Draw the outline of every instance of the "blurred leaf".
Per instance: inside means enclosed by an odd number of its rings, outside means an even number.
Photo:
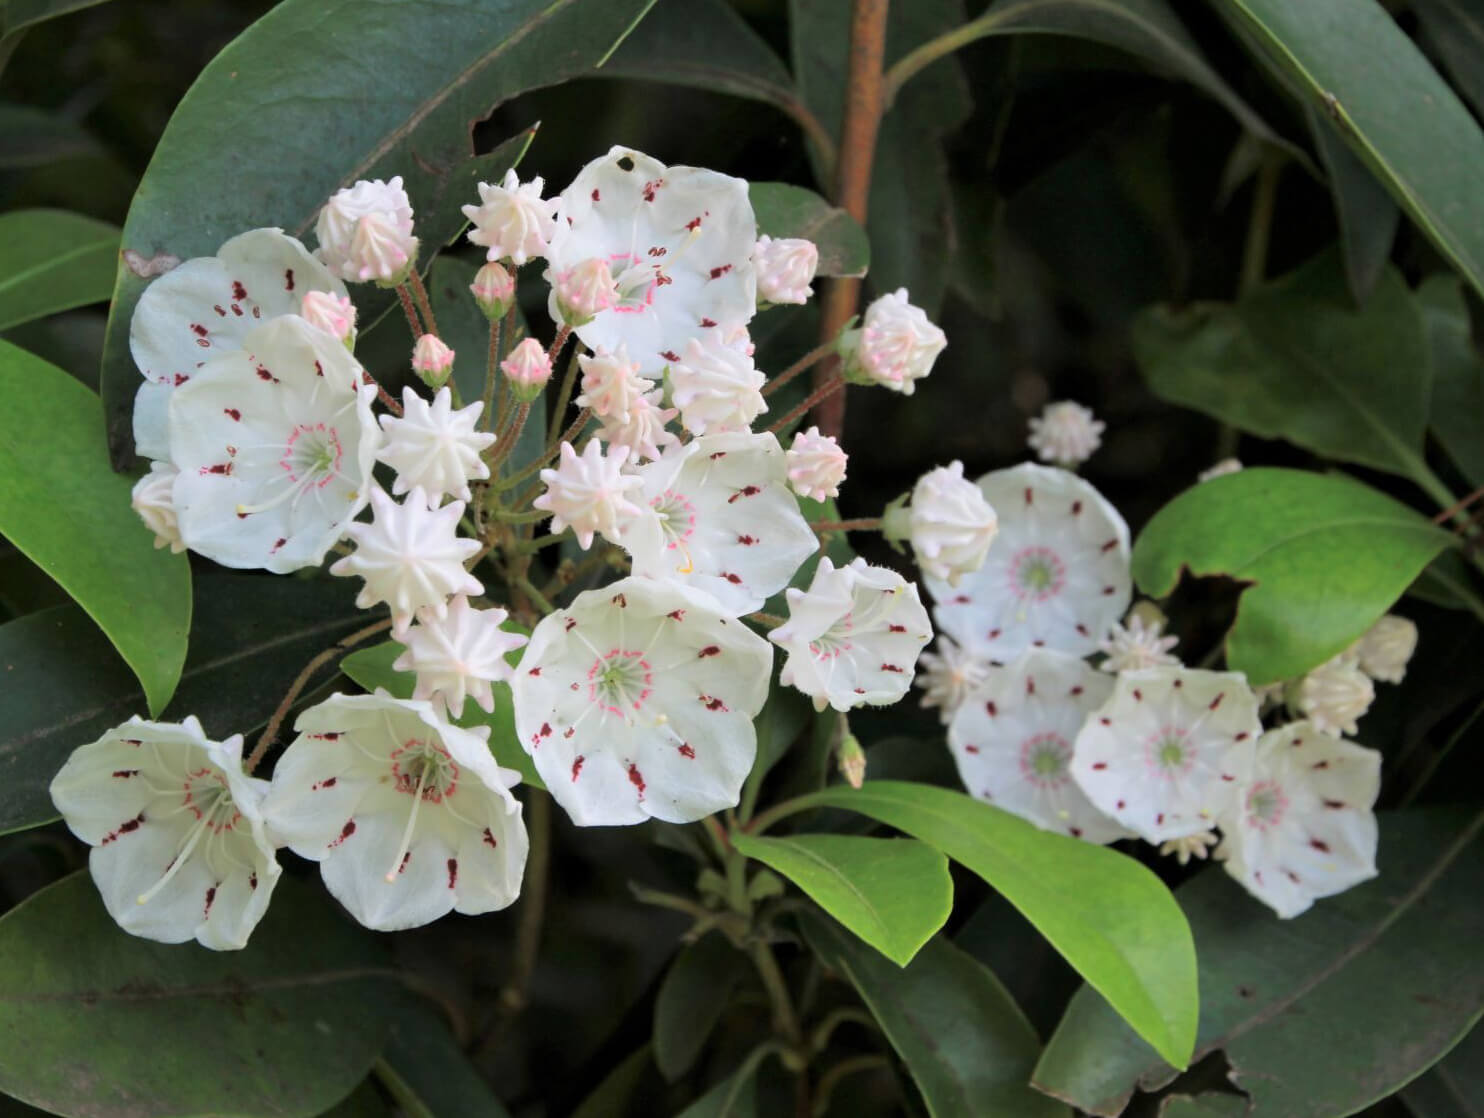
[[[1448,550],[1439,554],[1422,572],[1408,589],[1407,594],[1449,609],[1473,611],[1479,618],[1484,618],[1484,587],[1481,587],[1476,569],[1455,550]]]
[[[1433,378],[1430,421],[1433,431],[1453,462],[1473,485],[1484,484],[1484,442],[1475,418],[1484,414],[1484,367],[1472,343],[1469,317],[1460,280],[1451,275],[1439,274],[1427,278],[1416,291],[1430,353]]]
[[[279,881],[272,905],[244,951],[212,952],[193,944],[167,945],[127,935],[109,918],[87,873],[80,871],[34,895],[0,921],[0,1031],[25,1041],[0,1046],[0,1088],[24,1101],[65,1116],[234,1114],[319,1115],[364,1078],[386,1036],[389,1011],[397,1005],[394,972],[376,938],[344,921],[322,894],[287,876]]]
[[[1160,1118],[1241,1118],[1249,1113],[1250,1102],[1246,1096],[1234,1093],[1208,1092],[1196,1096],[1172,1095],[1161,1102],[1159,1114]]]
[[[771,1051],[764,1045],[754,1050],[732,1074],[716,1084],[702,1096],[679,1113],[675,1118],[757,1118],[759,1112],[756,1075],[760,1065]]]
[[[1345,649],[1385,612],[1437,554],[1454,543],[1453,537],[1410,508],[1346,476],[1257,467],[1198,484],[1162,508],[1140,533],[1133,550],[1132,574],[1143,593],[1161,599],[1173,591],[1184,569],[1197,576],[1220,574],[1251,584],[1241,594],[1237,617],[1226,641],[1226,664],[1258,686],[1299,676]]]
[[[100,4],[105,0],[3,0],[0,4],[0,38],[8,37],[38,23]]]
[[[749,184],[749,195],[757,218],[758,232],[775,238],[803,238],[814,242],[819,250],[818,276],[864,276],[870,263],[870,246],[865,232],[856,221],[840,208],[832,206],[813,191],[783,183],[755,182]]]
[[[385,1101],[373,1080],[368,1078],[337,1104],[323,1114],[320,1118],[401,1118],[400,1113],[396,1111]],[[0,1118],[4,1118],[2,1111]]]
[[[1484,1113],[1484,1030],[1476,1025],[1445,1058],[1426,1073],[1402,1089],[1400,1096],[1415,1118],[1477,1118]]]
[[[1447,1052],[1484,1009],[1484,972],[1477,964],[1477,946],[1484,933],[1484,908],[1477,903],[1477,886],[1484,869],[1483,817],[1449,809],[1383,814],[1380,820],[1380,879],[1320,902],[1293,922],[1278,920],[1219,869],[1207,869],[1177,892],[1197,939],[1202,994],[1197,1059],[1222,1049],[1239,1086],[1251,1096],[1253,1113],[1298,1118],[1327,1118],[1354,1113],[1390,1093]],[[1035,1084],[1095,1115],[1118,1115],[1136,1087],[1155,1091],[1176,1074],[1087,988],[1077,994],[1036,1069]]]
[[[0,330],[61,311],[107,300],[111,294],[113,273],[118,260],[119,230],[110,224],[61,210],[29,209],[0,214]]]
[[[1309,107],[1307,114],[1309,127],[1327,174],[1341,231],[1341,245],[1349,289],[1356,302],[1364,304],[1379,281],[1388,261],[1400,217],[1400,210],[1368,168],[1340,138],[1328,116]]]
[[[101,155],[104,149],[87,130],[66,117],[29,105],[0,103],[0,169],[10,170],[40,166],[66,159]],[[110,266],[108,280],[111,294],[112,270]]]
[[[647,1043],[633,1052],[615,1067],[602,1082],[571,1114],[569,1118],[614,1118],[628,1113],[631,1098],[641,1087],[652,1066],[650,1045]]]
[[[738,851],[771,867],[794,883],[841,924],[899,966],[907,966],[923,945],[943,926],[952,909],[953,888],[946,858],[930,845],[908,839],[888,839],[826,834],[797,834],[781,838],[770,838],[735,832],[731,840]]]
[[[661,982],[654,1007],[653,1045],[655,1062],[666,1079],[674,1081],[690,1070],[727,1007],[733,991],[745,971],[745,957],[721,934],[711,934],[681,948]]]
[[[1032,1090],[1028,1080],[1040,1051],[1039,1039],[995,975],[941,936],[931,939],[905,969],[898,969],[828,923],[811,916],[802,921],[806,937],[822,961],[845,976],[856,989],[912,1075],[932,1118],[1049,1118],[1070,1115],[1065,1106]]]
[[[190,569],[185,556],[154,548],[152,536],[130,507],[131,479],[112,473],[100,437],[102,415],[97,396],[63,372],[0,340],[0,395],[8,402],[0,415],[0,531],[69,593],[99,625],[142,682],[152,713],[162,710],[176,687],[185,657],[190,617]]]
[[[377,1076],[384,1082],[408,1118],[509,1118],[507,1110],[461,1049],[443,1018],[425,1001],[408,996],[395,1014],[386,1046],[377,1065]]]
[[[367,5],[357,0],[284,0],[236,38],[207,65],[175,110],[134,198],[122,236],[126,252],[147,261],[165,253],[183,259],[215,253],[222,242],[245,229],[273,224],[303,236],[329,194],[357,179],[403,175],[418,219],[419,236],[429,249],[444,244],[463,227],[458,205],[466,194],[473,122],[518,93],[587,73],[606,56],[648,6],[650,0],[513,0],[495,7],[479,0],[403,0],[397,4]],[[131,445],[130,415],[138,378],[129,356],[128,324],[147,281],[125,262],[119,266],[101,381],[115,463],[128,462]],[[372,322],[391,295],[364,284],[355,294],[364,322]],[[334,28],[334,50],[326,50],[324,29]]]
[[[868,780],[860,791],[837,785],[795,800],[797,807],[834,807],[857,812],[928,842],[984,879],[1022,912],[1082,976],[1162,1052],[1184,1065],[1194,1041],[1197,1009],[1196,965],[1189,927],[1167,889],[1146,867],[1115,851],[1042,830],[1016,817],[955,791],[909,783]]]
[[[1435,48],[1454,83],[1478,112],[1484,112],[1484,19],[1477,4],[1469,0],[1410,0],[1409,6],[1418,18],[1430,44]]]
[[[746,782],[743,800],[746,815],[755,803],[758,790],[769,772],[785,755],[809,722],[813,713],[809,699],[795,688],[782,686],[776,678],[781,665],[775,664],[773,682],[763,709],[754,721],[757,740],[757,756]]]

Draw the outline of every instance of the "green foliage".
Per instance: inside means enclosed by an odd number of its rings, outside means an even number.
[[[386,1046],[377,1064],[377,1077],[385,1084],[408,1118],[441,1118],[458,1115],[478,1116],[482,1118],[509,1118],[505,1107],[471,1064],[445,1022],[429,1002],[407,996],[394,1014]]]
[[[686,1074],[696,1062],[731,999],[732,992],[742,977],[745,965],[744,957],[721,935],[713,933],[681,948],[664,977],[655,1000],[653,1024],[653,1051],[655,1063],[667,1079],[674,1080]]]
[[[67,309],[109,299],[119,246],[119,231],[112,225],[79,215],[53,210],[18,210],[0,215],[0,330]]]
[[[1484,440],[1480,439],[1476,417],[1484,414],[1484,367],[1471,341],[1468,312],[1460,282],[1454,277],[1440,274],[1431,277],[1419,287],[1415,299],[1421,310],[1430,354],[1433,379],[1430,418],[1431,429],[1457,467],[1475,485],[1484,484]]]
[[[812,191],[782,183],[755,183],[749,184],[749,194],[757,219],[759,233],[778,238],[803,238],[814,242],[819,251],[818,274],[825,276],[861,276],[866,273],[870,260],[870,247],[864,230],[844,211],[831,205]]]

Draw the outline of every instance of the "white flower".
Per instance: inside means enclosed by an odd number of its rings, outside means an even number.
[[[661,407],[662,390],[656,387],[652,392],[635,400],[628,412],[611,415],[602,420],[599,437],[611,446],[627,448],[630,453],[630,460],[636,462],[646,459],[659,459],[664,448],[679,443],[679,437],[665,426],[678,414],[675,409]]]
[[[948,729],[948,742],[964,786],[973,795],[1039,826],[1098,844],[1129,836],[1127,832],[1091,804],[1068,772],[1075,739],[1087,715],[1107,699],[1113,682],[1070,654],[1031,648],[1006,666],[989,668],[985,681],[964,699]]]
[[[618,147],[586,166],[562,195],[562,217],[549,247],[548,283],[588,258],[608,260],[618,291],[618,302],[575,330],[590,349],[615,351],[622,342],[645,375],[658,374],[666,363],[677,361],[687,341],[719,323],[747,323],[755,313],[756,281],[751,256],[756,237],[755,221],[745,181],[704,169],[666,166],[634,150]]]
[[[894,292],[880,296],[868,306],[861,329],[847,333],[843,343],[847,372],[867,383],[874,383],[908,395],[915,391],[915,381],[928,375],[937,357],[947,345],[946,337],[941,329],[929,321],[923,311],[909,303],[907,289],[901,288]]]
[[[1227,457],[1206,470],[1199,473],[1197,478],[1198,482],[1207,482],[1215,478],[1238,472],[1243,469],[1243,464],[1237,459],[1233,457]]]
[[[539,175],[522,185],[514,169],[509,169],[500,184],[479,183],[480,205],[463,205],[460,210],[472,226],[468,233],[469,242],[487,248],[487,259],[492,262],[508,258],[518,267],[530,260],[544,256],[556,228],[556,201],[541,199],[545,181]]]
[[[154,545],[157,550],[168,545],[173,553],[179,553],[187,549],[180,536],[173,498],[173,486],[179,471],[172,463],[152,462],[150,472],[138,480],[131,493],[131,506],[155,537]]]
[[[812,697],[816,710],[831,706],[842,713],[862,704],[887,705],[902,699],[911,684],[916,659],[933,634],[915,585],[888,569],[868,565],[860,557],[837,569],[828,557],[821,558],[808,590],[788,589],[789,619],[768,635],[789,653],[779,680]]]
[[[382,435],[371,410],[376,388],[363,382],[363,370],[342,344],[296,315],[283,315],[261,325],[243,339],[245,348],[216,357],[173,393],[170,402],[170,458],[179,469],[173,494],[182,540],[193,550],[229,567],[262,567],[280,574],[319,563],[364,505]]]
[[[413,233],[413,211],[399,175],[389,180],[361,180],[331,196],[320,212],[315,229],[319,245],[315,255],[339,277],[352,281],[393,281],[409,267],[416,257],[418,242]]]
[[[502,361],[500,367],[512,383],[519,397],[527,401],[534,400],[550,379],[552,369],[549,356],[544,348],[536,339],[528,337],[514,347],[510,354]]]
[[[471,499],[470,481],[486,479],[491,475],[480,454],[495,442],[495,434],[476,431],[476,424],[484,405],[479,400],[455,412],[448,387],[439,389],[430,405],[409,386],[403,390],[403,416],[383,415],[379,419],[386,440],[377,457],[397,471],[392,494],[400,496],[415,487],[423,490],[434,508],[446,494],[467,501]]]
[[[1354,655],[1343,653],[1307,673],[1298,686],[1298,706],[1320,731],[1325,733],[1354,735],[1358,732],[1357,720],[1367,712],[1374,698],[1374,684],[1358,665]]]
[[[471,916],[508,907],[518,894],[529,844],[518,803],[508,790],[520,776],[496,764],[487,745],[488,727],[461,729],[440,718],[428,702],[395,699],[380,691],[373,695],[336,695],[304,712],[296,722],[297,737],[277,763],[264,811],[272,830],[300,856],[320,863],[321,875],[330,893],[366,927],[389,931],[424,925],[454,910]]]
[[[1158,851],[1161,856],[1175,856],[1181,866],[1187,865],[1192,859],[1205,860],[1213,847],[1221,840],[1215,830],[1208,830],[1170,840],[1161,844]]]
[[[633,574],[685,584],[710,593],[728,612],[738,615],[760,608],[768,597],[785,587],[817,546],[817,539],[785,482],[785,457],[774,435],[736,432],[701,437],[667,451],[659,460],[633,470],[643,487],[636,499],[645,504],[644,514],[624,525],[618,541],[631,554]]]
[[[1092,804],[1153,844],[1208,830],[1250,774],[1255,741],[1261,732],[1257,700],[1241,673],[1159,667],[1119,673],[1108,701],[1090,714],[1076,738],[1071,773]]]
[[[1138,612],[1131,612],[1123,624],[1114,624],[1107,636],[1099,642],[1098,649],[1107,656],[1100,666],[1103,671],[1112,673],[1158,666],[1180,666],[1180,659],[1169,652],[1179,641],[1176,636],[1161,636],[1163,622],[1158,620],[1147,622]]]
[[[446,617],[447,599],[454,594],[480,594],[484,587],[463,565],[480,547],[479,541],[457,536],[457,528],[465,508],[464,501],[455,501],[435,509],[429,496],[419,487],[412,488],[405,501],[400,504],[378,487],[373,487],[370,497],[374,515],[372,521],[351,524],[346,532],[357,544],[355,552],[336,561],[330,568],[331,575],[361,577],[366,581],[356,600],[360,609],[386,601],[392,613],[394,636],[404,636],[416,612],[426,608],[438,619]]]
[[[494,712],[493,681],[510,682],[512,671],[506,655],[527,644],[526,636],[502,628],[509,616],[505,609],[474,610],[465,594],[450,599],[445,617],[440,618],[430,611],[420,611],[416,622],[401,638],[406,650],[393,663],[394,670],[416,672],[415,699],[431,701],[436,709],[441,707],[450,718],[458,718],[463,712],[466,696],[487,712]]]
[[[418,373],[425,382],[435,387],[441,386],[451,373],[456,353],[434,334],[423,334],[418,338],[413,351],[411,363],[414,371]]]
[[[150,722],[135,717],[74,751],[50,785],[51,798],[74,835],[92,846],[88,866],[109,913],[128,933],[169,944],[193,939],[213,950],[241,949],[264,914],[281,871],[259,807],[268,783],[243,774],[241,761],[242,737],[236,734],[221,743],[208,739],[194,716],[181,723]]]
[[[687,430],[697,435],[747,429],[758,415],[768,409],[760,390],[767,380],[746,353],[722,342],[717,331],[706,331],[702,337],[687,339],[681,359],[671,363],[668,370],[672,401],[680,410],[682,422]]]
[[[998,529],[998,517],[979,486],[964,479],[962,462],[954,461],[948,466],[937,468],[921,476],[914,488],[906,514],[889,515],[883,527],[890,538],[907,538],[924,573],[930,577],[945,580],[951,588],[958,586],[964,576],[972,574],[982,566]]]
[[[914,683],[925,691],[920,705],[925,708],[938,708],[940,720],[947,726],[969,693],[983,684],[989,677],[991,663],[963,649],[949,637],[940,635],[935,644],[935,651],[923,651],[918,660],[918,672]]]
[[[580,457],[568,442],[561,443],[558,467],[541,469],[540,476],[547,489],[532,502],[533,507],[553,513],[551,531],[556,534],[571,526],[583,550],[590,547],[595,533],[617,543],[624,524],[640,515],[641,510],[629,497],[643,485],[639,478],[622,472],[629,455],[628,447],[617,446],[607,455],[597,439],[588,441]]]
[[[1300,721],[1269,731],[1258,742],[1253,776],[1232,811],[1220,821],[1226,838],[1216,856],[1225,858],[1226,870],[1251,893],[1286,919],[1307,910],[1316,898],[1334,895],[1376,875],[1377,825],[1372,809],[1380,789],[1381,753],[1326,735],[1311,723]]]
[[[512,684],[517,732],[552,795],[579,826],[633,824],[651,817],[675,823],[690,822],[735,804],[756,756],[754,721],[766,698],[773,653],[767,643],[739,622],[722,614],[711,597],[676,584],[631,577],[578,595],[571,606],[547,616],[536,626]]]
[[[1027,441],[1042,461],[1073,468],[1086,460],[1099,448],[1105,423],[1094,418],[1093,411],[1071,400],[1047,404],[1039,416],[1029,420],[1030,434]]]
[[[811,240],[793,238],[777,239],[764,235],[757,240],[752,258],[757,272],[758,295],[760,300],[775,304],[805,304],[812,293],[810,287],[818,266],[818,248]]]
[[[310,290],[303,297],[300,314],[310,324],[329,333],[343,344],[352,345],[356,335],[357,310],[348,296],[338,294],[332,291]]]
[[[168,409],[170,395],[212,357],[241,349],[249,332],[270,319],[299,312],[306,294],[317,291],[344,297],[344,285],[298,241],[272,227],[242,233],[223,244],[214,257],[192,258],[154,281],[141,297],[130,322],[130,352],[145,381],[137,393],[133,422],[138,453],[155,460],[169,458]]]
[[[502,264],[492,261],[485,263],[476,273],[469,289],[482,312],[491,320],[500,319],[507,313],[514,301],[515,293],[515,279]]]
[[[591,355],[581,355],[578,359],[582,372],[581,393],[576,400],[578,406],[588,408],[599,418],[626,417],[638,400],[655,387],[655,382],[640,375],[638,363],[630,361],[624,346],[620,345],[615,352],[603,350]]]
[[[929,575],[924,581],[937,602],[933,612],[939,627],[975,653],[1003,663],[1030,647],[1046,647],[1079,655],[1090,654],[1126,610],[1131,597],[1128,528],[1119,514],[1092,486],[1065,470],[1028,463],[982,476],[977,483],[998,516],[998,537],[982,567],[955,588]]]
[[[1360,669],[1372,679],[1379,682],[1400,683],[1405,676],[1407,666],[1416,648],[1418,637],[1416,625],[1410,620],[1397,615],[1387,614],[1374,623],[1357,643],[1356,648]]]
[[[839,488],[846,476],[847,456],[834,437],[821,434],[817,426],[811,426],[808,430],[796,432],[791,446],[786,455],[788,479],[795,492],[801,497],[821,501],[838,496]]]

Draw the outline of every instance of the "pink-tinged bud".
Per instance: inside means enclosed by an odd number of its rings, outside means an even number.
[[[818,265],[818,248],[812,241],[801,239],[774,239],[765,235],[759,238],[754,249],[753,260],[757,278],[757,292],[760,302],[776,304],[805,304],[812,294],[810,286],[815,276]]]
[[[319,245],[316,255],[337,275],[346,280],[373,281],[390,286],[400,283],[416,258],[418,242],[413,233],[413,211],[399,176],[387,181],[362,181],[333,195],[321,210],[316,228]]]
[[[619,293],[610,266],[606,260],[594,257],[582,261],[558,277],[553,292],[556,315],[566,325],[574,328],[586,324],[597,314],[616,305]]]
[[[906,395],[914,394],[915,381],[928,375],[937,357],[948,343],[943,331],[928,320],[924,312],[909,302],[907,289],[902,288],[874,300],[867,309],[861,327],[841,335],[840,348],[845,360],[845,378],[856,383],[881,385]]]
[[[795,434],[792,445],[786,453],[786,471],[791,487],[798,496],[818,501],[838,496],[840,484],[846,479],[847,456],[834,437],[823,435],[816,426]]]
[[[304,295],[300,316],[312,325],[330,334],[348,346],[354,342],[357,311],[349,297],[337,295],[328,291],[311,290]]]
[[[453,365],[455,353],[435,335],[425,334],[418,339],[413,352],[412,362],[413,368],[430,387],[439,388],[447,381]]]
[[[839,747],[837,758],[838,770],[850,786],[855,789],[860,789],[863,785],[867,764],[867,760],[859,741],[855,736],[847,731]]]
[[[491,261],[482,266],[476,274],[470,290],[476,302],[486,317],[492,321],[502,318],[508,311],[514,300],[515,288],[515,278],[501,263]]]
[[[510,381],[517,400],[528,403],[540,395],[551,376],[551,362],[545,350],[534,338],[525,338],[500,365]]]

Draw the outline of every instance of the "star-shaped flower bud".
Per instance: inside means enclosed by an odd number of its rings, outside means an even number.
[[[472,916],[508,907],[517,897],[529,847],[519,804],[509,791],[520,774],[497,766],[487,744],[489,728],[463,729],[446,722],[427,701],[395,699],[381,691],[371,695],[336,695],[304,712],[295,725],[298,736],[278,761],[264,810],[272,829],[300,856],[319,863],[327,890],[364,926],[387,932],[424,925],[452,911]]]
[[[788,589],[789,619],[768,636],[789,653],[779,680],[811,697],[817,711],[829,706],[843,712],[864,704],[887,705],[902,699],[912,682],[915,661],[933,634],[916,586],[886,568],[869,566],[860,557],[840,569],[823,556],[808,590]]]
[[[198,720],[190,716],[182,723],[151,722],[135,717],[74,751],[50,785],[51,798],[74,835],[92,846],[88,866],[109,914],[129,933],[168,944],[194,939],[212,950],[242,949],[264,913],[281,871],[260,810],[267,783],[242,773],[240,734],[218,743],[207,738]]]
[[[678,414],[674,408],[661,408],[662,390],[657,388],[644,396],[637,398],[627,412],[604,417],[598,436],[611,447],[627,448],[632,462],[658,459],[665,447],[679,443],[679,437],[665,426]]]
[[[753,260],[757,275],[758,296],[760,301],[773,304],[806,304],[812,293],[810,286],[818,266],[818,248],[811,240],[793,238],[777,239],[764,235],[759,237],[754,249]]]
[[[1372,810],[1380,788],[1381,753],[1329,736],[1307,721],[1298,721],[1267,732],[1258,741],[1252,777],[1231,810],[1220,821],[1226,839],[1216,855],[1224,858],[1227,872],[1284,919],[1307,911],[1314,899],[1334,895],[1376,875],[1377,823]]]
[[[1336,735],[1355,735],[1358,731],[1358,719],[1367,712],[1374,698],[1374,686],[1370,677],[1361,670],[1354,654],[1347,652],[1335,657],[1306,674],[1298,685],[1298,706],[1320,731]]]
[[[312,325],[327,332],[347,346],[353,346],[356,335],[357,310],[349,297],[331,291],[309,290],[304,296],[299,315]]]
[[[245,348],[216,357],[173,393],[170,403],[170,458],[181,471],[174,484],[173,497],[182,540],[193,550],[229,567],[266,569],[280,573],[318,564],[364,505],[382,435],[371,410],[376,388],[363,382],[363,370],[342,344],[296,315],[283,315],[263,324],[244,338]]]
[[[1095,418],[1091,410],[1076,402],[1062,401],[1047,404],[1039,417],[1030,418],[1028,444],[1043,461],[1072,469],[1088,459],[1099,448],[1105,423]]]
[[[817,549],[817,539],[785,482],[785,457],[774,435],[735,432],[699,437],[632,471],[641,482],[644,513],[624,526],[619,541],[631,555],[633,574],[689,585],[712,595],[729,612],[738,615],[760,608],[767,598],[788,584],[802,563]]]
[[[1097,647],[1106,657],[1100,666],[1103,671],[1112,673],[1158,666],[1180,666],[1180,659],[1169,652],[1178,642],[1178,637],[1162,635],[1163,622],[1159,620],[1148,621],[1136,610],[1131,612],[1122,624],[1115,624]]]
[[[695,435],[747,430],[758,415],[768,410],[760,390],[767,380],[743,348],[725,344],[716,330],[686,340],[680,361],[671,362],[668,370],[672,401],[680,410],[683,426]]]
[[[909,303],[907,289],[901,289],[879,297],[868,306],[861,329],[848,332],[842,339],[846,375],[860,383],[877,384],[910,396],[915,390],[915,381],[928,375],[937,357],[947,345],[946,337],[941,329],[929,321],[923,311]]]
[[[623,473],[623,467],[629,456],[628,447],[615,447],[607,455],[597,439],[588,441],[580,457],[568,442],[561,443],[558,467],[541,469],[540,476],[547,489],[533,501],[533,507],[553,513],[551,531],[556,534],[571,526],[582,549],[590,548],[595,533],[617,543],[624,524],[640,515],[641,510],[631,498],[642,485],[641,478]]]
[[[552,371],[551,361],[544,347],[534,338],[526,338],[518,344],[502,362],[500,367],[509,380],[516,398],[524,402],[533,402],[541,393],[550,379]]]
[[[846,475],[847,455],[834,437],[821,434],[817,426],[812,426],[808,430],[796,432],[791,446],[786,455],[788,479],[795,493],[801,497],[819,501],[837,497]]]
[[[370,493],[374,520],[351,524],[345,531],[358,545],[355,552],[336,561],[330,568],[331,575],[363,577],[365,583],[356,600],[359,608],[369,608],[379,602],[387,602],[393,617],[393,634],[400,638],[406,632],[416,612],[425,608],[440,619],[446,616],[447,599],[454,594],[482,594],[483,586],[463,565],[480,547],[479,541],[457,536],[457,529],[466,505],[459,500],[435,509],[428,494],[416,486],[400,504],[377,486]]]
[[[401,639],[406,649],[393,664],[394,670],[416,672],[415,699],[428,700],[455,720],[463,714],[466,696],[487,712],[494,712],[493,681],[510,682],[512,669],[506,655],[526,645],[525,635],[502,628],[510,615],[503,609],[474,610],[465,594],[451,598],[444,618],[439,618],[430,611],[420,611],[416,622]]]
[[[918,660],[918,670],[915,682],[924,692],[920,705],[925,708],[938,708],[940,720],[947,726],[969,695],[988,680],[991,663],[967,651],[947,636],[939,635],[934,646],[935,651],[923,651]]]
[[[411,362],[413,370],[418,373],[421,379],[431,387],[438,388],[445,384],[452,370],[455,357],[455,352],[433,334],[422,334],[415,344]]]
[[[625,347],[621,344],[615,352],[600,351],[592,355],[581,355],[578,359],[582,371],[581,392],[576,401],[579,406],[589,408],[598,418],[625,417],[632,410],[638,400],[655,387],[655,382],[640,375],[638,363],[630,361]]]
[[[131,505],[149,530],[154,534],[154,545],[157,550],[168,545],[173,553],[179,553],[187,549],[180,536],[173,498],[174,482],[180,471],[169,462],[153,462],[149,473],[136,482],[131,495]]]
[[[1129,836],[1127,831],[1092,805],[1072,777],[1070,766],[1077,735],[1088,715],[1107,699],[1114,683],[1074,655],[1032,648],[1005,666],[988,668],[987,679],[964,700],[949,726],[948,741],[962,781],[970,794],[1042,827],[1100,844]]]
[[[305,296],[313,291],[344,297],[346,287],[297,240],[272,227],[242,233],[223,244],[215,256],[190,259],[152,282],[141,297],[130,322],[130,352],[144,380],[137,393],[133,421],[136,449],[141,455],[158,460],[169,458],[168,408],[170,395],[212,358],[244,348],[247,334],[274,317],[300,313]]]
[[[1220,842],[1220,838],[1214,830],[1208,830],[1168,841],[1161,844],[1158,851],[1161,856],[1175,856],[1181,866],[1187,865],[1192,859],[1205,860],[1210,855],[1211,849]]]
[[[578,595],[571,605],[546,617],[536,627],[512,684],[517,732],[552,795],[579,826],[634,824],[651,817],[675,823],[689,822],[737,804],[742,784],[755,761],[756,743],[753,721],[765,702],[772,664],[772,648],[743,624],[724,615],[710,596],[673,583],[631,577]]]
[[[413,210],[399,175],[389,180],[362,180],[335,193],[321,210],[316,225],[317,257],[343,280],[374,281],[388,285],[400,282],[416,258],[418,243],[413,233]]]
[[[1116,677],[1112,695],[1088,717],[1076,739],[1071,773],[1094,806],[1153,844],[1206,831],[1230,803],[1251,772],[1254,747],[1261,730],[1257,699],[1241,673],[1163,667],[1124,672]]]
[[[1397,615],[1387,614],[1374,623],[1357,644],[1355,649],[1360,669],[1373,680],[1380,682],[1399,683],[1404,679],[1407,666],[1416,648],[1418,637],[1417,626],[1411,621]]]
[[[480,205],[463,205],[460,210],[472,226],[468,233],[469,242],[487,248],[487,261],[509,260],[518,267],[533,259],[543,257],[556,228],[557,201],[541,199],[545,181],[538,176],[523,184],[511,168],[499,184],[479,183]]]
[[[489,320],[493,321],[503,318],[513,304],[515,296],[515,279],[509,271],[497,261],[491,261],[482,266],[477,272],[470,286],[470,291],[480,309]]]
[[[495,442],[495,434],[476,431],[476,423],[484,408],[481,400],[454,411],[450,391],[446,386],[438,390],[430,404],[409,387],[403,389],[403,416],[382,415],[379,420],[386,437],[378,457],[397,472],[392,494],[402,496],[415,487],[421,489],[435,508],[446,494],[467,502],[471,497],[469,481],[487,479],[491,473],[480,454]]]
[[[1091,485],[1064,470],[1028,463],[982,476],[977,484],[998,516],[998,535],[983,565],[954,587],[929,575],[924,580],[935,600],[934,615],[938,626],[976,654],[1006,663],[1029,647],[1046,647],[1079,655],[1091,654],[1128,607],[1132,589],[1129,567],[1129,532],[1121,516]]]
[[[911,495],[909,507],[895,507],[884,517],[882,528],[889,539],[909,541],[920,567],[927,576],[947,581],[949,587],[957,587],[961,580],[981,568],[998,531],[998,517],[979,486],[964,478],[962,462],[955,462],[928,472],[919,479]]]

